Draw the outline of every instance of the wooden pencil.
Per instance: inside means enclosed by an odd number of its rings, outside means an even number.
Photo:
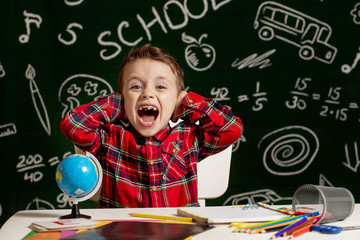
[[[305,233],[310,231],[311,230],[311,226],[314,224],[310,224],[306,226],[297,230],[290,235],[290,239],[292,239],[301,235]]]
[[[297,220],[293,223],[292,224],[288,224],[285,228],[282,229],[272,236],[272,239],[274,239],[281,236],[288,231],[297,226],[307,221],[308,220],[305,216],[304,218],[301,218]]]
[[[293,228],[283,233],[283,237],[289,236],[290,235],[295,232],[295,231],[304,227],[310,224],[313,224],[314,222],[314,218],[311,218],[306,221],[297,226],[296,226]]]

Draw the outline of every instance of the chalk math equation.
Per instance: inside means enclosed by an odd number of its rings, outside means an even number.
[[[343,102],[341,97],[346,94],[340,86],[330,86],[327,88],[322,89],[322,91],[327,90],[326,94],[322,94],[318,92],[308,92],[309,86],[313,82],[312,78],[304,77],[298,77],[295,81],[293,88],[289,91],[290,97],[284,97],[284,105],[287,109],[303,111],[310,107],[314,101],[319,102],[321,107],[318,111],[320,117],[329,118],[341,121],[347,121],[354,118],[360,123],[359,108],[359,102],[351,101]],[[237,99],[239,103],[250,102],[253,111],[262,111],[271,101],[271,94],[268,94],[267,91],[261,88],[261,83],[257,81],[254,87],[254,92],[250,94],[246,93],[238,95]],[[210,94],[215,100],[219,101],[230,100],[229,96],[230,92],[227,87],[219,87],[221,88],[212,87]],[[279,96],[275,97],[279,99]]]

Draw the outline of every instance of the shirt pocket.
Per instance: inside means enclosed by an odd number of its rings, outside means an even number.
[[[170,182],[180,180],[186,173],[186,165],[183,154],[183,142],[181,141],[173,141],[175,142],[170,142],[163,145],[162,148],[162,158],[164,170],[163,173],[163,180],[167,182]]]

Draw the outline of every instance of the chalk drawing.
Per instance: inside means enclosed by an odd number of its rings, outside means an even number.
[[[77,23],[72,23],[67,26],[66,31],[69,35],[70,33],[71,38],[72,39],[68,40],[63,39],[62,34],[58,34],[58,40],[64,44],[67,45],[71,45],[75,43],[77,39],[77,36],[73,28],[78,28],[82,30],[83,28],[81,24]]]
[[[324,174],[320,174],[319,177],[319,185],[322,186],[329,186],[334,187],[334,185],[326,178]]]
[[[273,49],[268,51],[263,54],[258,56],[257,52],[240,61],[239,58],[236,58],[234,62],[232,63],[231,67],[237,68],[239,70],[247,67],[250,68],[257,67],[258,65],[260,70],[261,69],[268,67],[272,65],[271,61],[268,57],[277,51],[275,50],[277,49]]]
[[[349,147],[347,143],[345,145],[345,152],[346,162],[343,162],[344,165],[352,171],[356,173],[360,165],[360,160],[359,156],[358,145],[356,141],[355,141],[353,145],[353,155],[351,158],[349,152]]]
[[[182,33],[182,41],[188,44],[190,44],[186,47],[185,52],[185,59],[188,65],[193,69],[197,71],[204,71],[208,69],[212,66],[215,61],[216,57],[216,52],[214,48],[210,45],[205,43],[202,43],[202,40],[207,37],[207,34],[202,34],[198,40],[191,36],[187,35],[184,33]]]
[[[34,68],[29,64],[28,65],[27,69],[25,73],[25,77],[29,80],[29,86],[33,103],[34,106],[40,121],[43,127],[49,136],[50,134],[51,136],[51,128],[47,110],[41,94],[34,78],[35,78],[36,73]]]
[[[224,206],[227,205],[234,205],[253,204],[253,203],[260,202],[270,204],[275,204],[280,201],[287,200],[292,200],[292,197],[283,197],[279,196],[276,192],[270,189],[261,189],[255,191],[247,192],[233,195],[228,198],[223,204]]]
[[[24,22],[25,20],[26,34],[24,34],[20,35],[19,39],[20,43],[27,43],[29,40],[31,32],[31,26],[29,26],[33,23],[38,28],[40,28],[40,24],[42,23],[42,19],[40,15],[31,13],[29,13],[25,10],[24,9],[23,14],[25,17]]]
[[[17,133],[17,131],[16,127],[14,123],[10,123],[8,124],[0,125],[0,137],[5,137],[11,135],[13,135]]]
[[[65,80],[62,84],[59,89],[58,95],[58,99],[61,104],[64,108],[62,114],[62,118],[70,110],[80,105],[96,100],[97,98],[111,93],[113,90],[111,86],[108,82],[101,78],[96,76],[85,74],[77,74],[71,76]]]
[[[356,24],[360,24],[360,2],[356,4],[355,4],[354,8],[350,11],[350,14],[353,18],[353,22]]]
[[[258,143],[258,149],[260,152],[263,148],[263,162],[266,170],[275,175],[288,176],[299,174],[306,170],[312,162],[317,154],[319,149],[319,140],[315,133],[311,130],[303,126],[295,126],[295,125],[278,129],[265,135]]]
[[[55,209],[53,205],[47,201],[40,199],[36,196],[32,201],[27,204],[26,209],[27,210],[42,210],[51,209]]]
[[[244,142],[245,144],[246,140],[246,139],[244,135],[240,135],[242,136],[236,140],[232,145],[232,152],[233,152],[237,151],[239,147],[241,142]]]
[[[4,77],[6,74],[5,70],[2,64],[1,63],[0,61],[0,78]]]
[[[74,1],[64,0],[65,4],[69,6],[74,6],[79,5],[85,0],[80,0]]]
[[[293,45],[299,48],[299,57],[305,60],[310,60],[314,58],[324,63],[331,64],[336,56],[337,49],[329,44],[328,41],[332,33],[332,28],[326,23],[279,3],[271,1],[265,1],[259,6],[254,23],[254,27],[258,32],[259,38],[265,41],[269,41],[275,38]]]
[[[210,94],[214,97],[211,98],[216,101],[232,100],[228,96],[229,91],[227,87],[223,87],[219,88],[213,87],[211,90]]]
[[[178,30],[186,27],[189,23],[191,19],[198,20],[204,18],[209,11],[209,5],[207,0],[202,0],[202,5],[197,1],[184,0],[184,1],[171,0],[165,2],[160,11],[152,5],[150,11],[145,12],[144,8],[142,11],[146,16],[145,20],[140,13],[136,14],[136,22],[132,22],[125,20],[119,23],[116,30],[119,42],[113,41],[109,39],[104,39],[112,36],[112,31],[108,30],[102,31],[98,36],[97,40],[99,45],[112,48],[110,49],[104,49],[100,50],[100,57],[104,60],[109,60],[114,58],[120,54],[122,50],[122,44],[126,46],[132,47],[137,45],[141,42],[152,42],[152,28],[156,29],[160,27],[163,33],[168,34],[168,28],[171,30]],[[231,3],[232,0],[224,0],[220,1],[216,0],[211,0],[212,9],[215,11],[226,4]],[[143,31],[140,31],[132,27],[140,24]],[[172,14],[175,8],[178,14]],[[135,30],[137,37],[132,36]],[[128,37],[126,33],[132,33]],[[196,12],[192,10],[196,8]],[[167,21],[163,21],[164,18]]]
[[[359,48],[359,52],[356,53],[356,56],[351,66],[347,64],[342,65],[341,67],[341,71],[344,73],[349,74],[356,66],[360,59],[360,46]]]

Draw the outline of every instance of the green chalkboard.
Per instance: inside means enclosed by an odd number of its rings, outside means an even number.
[[[279,0],[275,1],[243,0],[157,0],[96,1],[76,0],[50,1],[18,1],[5,0],[0,3],[0,101],[2,108],[0,116],[0,226],[17,211],[27,209],[70,208],[55,181],[55,170],[60,160],[74,152],[73,146],[61,133],[58,126],[60,119],[69,109],[116,90],[118,70],[122,60],[132,47],[148,43],[164,48],[176,57],[185,70],[186,89],[217,100],[222,104],[230,106],[233,112],[243,120],[246,132],[233,146],[229,188],[221,198],[207,201],[208,205],[225,205],[245,203],[252,200],[274,203],[290,202],[295,190],[302,184],[309,184],[346,187],[352,192],[357,202],[360,202],[360,155],[360,47],[360,1],[312,0]],[[97,207],[93,202],[83,202],[82,207]]]

